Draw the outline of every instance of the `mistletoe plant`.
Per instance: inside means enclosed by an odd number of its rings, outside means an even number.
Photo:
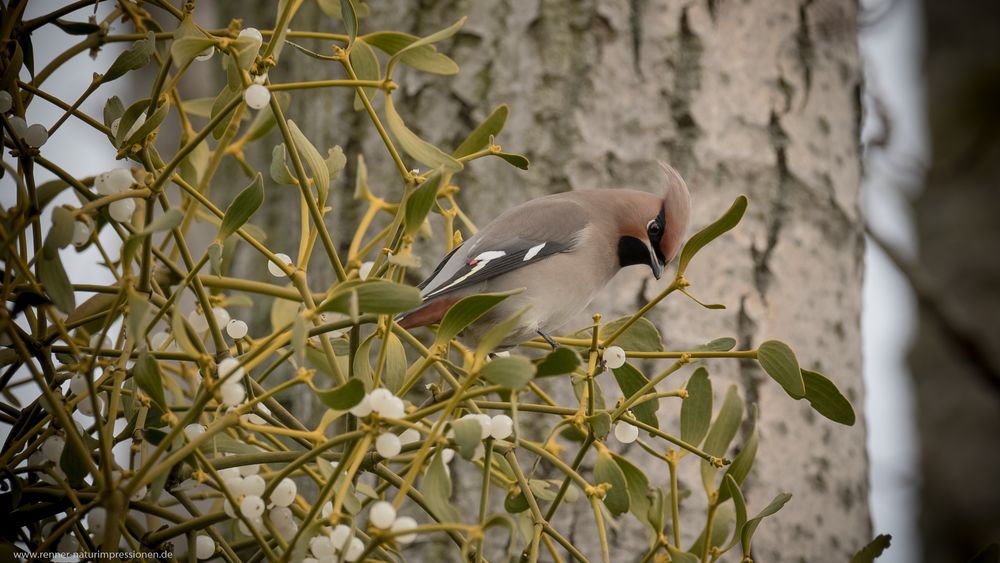
[[[501,105],[452,152],[433,145],[410,130],[393,105],[397,68],[451,76],[459,66],[434,46],[460,31],[465,19],[427,37],[360,29],[367,8],[351,0],[318,0],[345,32],[288,31],[303,0],[278,1],[273,30],[245,28],[235,19],[226,29],[204,29],[195,22],[196,2],[118,0],[104,19],[79,20],[91,1],[75,2],[39,18],[24,20],[25,0],[1,8],[3,169],[17,196],[0,223],[3,275],[0,423],[8,427],[0,459],[5,548],[33,552],[168,552],[168,558],[283,561],[407,559],[413,543],[443,538],[468,560],[587,558],[553,522],[567,502],[586,503],[605,561],[612,560],[606,535],[611,519],[636,518],[650,531],[644,560],[716,561],[733,549],[749,562],[758,525],[790,499],[786,494],[751,512],[741,492],[758,448],[755,430],[732,460],[724,458],[748,410],[734,385],[716,409],[705,359],[754,360],[788,393],[837,423],[854,424],[853,408],[828,378],[799,366],[792,349],[776,340],[738,351],[732,338],[720,338],[693,350],[669,351],[646,314],[673,293],[690,296],[686,270],[699,251],[739,223],[748,203],[745,197],[686,242],[672,283],[634,314],[607,323],[595,314],[592,325],[549,346],[531,341],[511,355],[493,353],[517,319],[500,323],[470,349],[454,339],[508,294],[466,296],[448,312],[429,340],[399,328],[393,317],[421,303],[405,274],[418,264],[412,247],[439,214],[450,249],[475,228],[455,201],[464,168],[491,156],[526,169],[527,159],[496,144],[509,111]],[[349,241],[336,241],[326,224],[333,188],[348,159],[340,147],[317,148],[287,111],[289,98],[317,88],[342,90],[377,130],[403,187],[398,201],[371,192],[362,157],[355,154],[355,199],[364,210]],[[120,167],[95,176],[77,177],[62,169],[64,156],[47,152],[44,142],[69,119],[88,125],[93,135],[77,142],[107,143],[117,151]],[[67,102],[46,90],[46,79],[77,55],[119,41],[131,45],[75,99]],[[250,221],[275,190],[297,190],[301,209],[297,234],[272,242]],[[143,67],[153,69],[147,97],[128,103],[111,96],[99,117],[79,109],[105,85]],[[44,28],[78,37],[80,41],[38,69],[31,47],[33,34]],[[195,65],[218,70],[226,82],[214,97],[189,100],[180,93]],[[685,510],[678,466],[686,460],[699,465],[708,511]],[[452,497],[451,471],[459,463],[481,475],[481,494],[461,512]],[[68,275],[64,261],[79,252],[97,253],[114,283],[90,284],[85,271]],[[293,82],[273,81],[287,57],[309,57],[317,72],[341,78]],[[247,174],[247,187],[228,202],[219,197],[217,171],[229,159]],[[262,255],[273,279],[243,279],[229,275],[237,251]],[[290,396],[304,394],[325,407],[320,420],[303,420],[288,410]],[[51,104],[63,110],[55,124],[27,124],[23,117],[31,104]],[[270,327],[236,318],[233,310],[271,302]],[[329,263],[337,280],[322,288],[307,267],[316,252]],[[597,376],[611,370],[621,398],[611,404]],[[560,405],[550,390],[571,384],[577,401]],[[270,162],[253,162],[249,145],[269,143]],[[646,475],[664,467],[669,486],[653,486]],[[215,226],[211,241],[191,235],[196,224]],[[679,418],[679,436],[664,431],[659,421]],[[663,387],[690,365],[696,367],[684,383]],[[180,130],[175,142],[160,133],[168,123]],[[37,184],[38,171],[47,171],[56,179]],[[294,258],[276,251],[298,243]],[[632,459],[617,452],[635,441]]]

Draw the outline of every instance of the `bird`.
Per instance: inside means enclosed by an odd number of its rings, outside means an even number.
[[[450,307],[465,296],[522,289],[499,304],[463,331],[460,340],[474,342],[494,325],[523,310],[511,333],[496,348],[504,351],[541,335],[554,349],[557,345],[551,335],[570,322],[622,268],[639,264],[649,267],[654,277],[659,280],[667,264],[676,256],[688,226],[691,205],[689,187],[672,166],[659,162],[667,177],[662,195],[628,189],[594,189],[565,192],[533,199],[508,209],[445,256],[427,278],[419,284],[422,305],[396,318],[401,328],[410,329],[439,323]]]

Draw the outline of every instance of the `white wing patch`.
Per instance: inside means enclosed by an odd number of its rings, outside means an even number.
[[[527,252],[523,259],[525,262],[530,260],[536,256],[546,245],[546,243],[541,243],[541,244],[531,247]]]
[[[506,255],[506,251],[487,251],[480,254],[473,259],[477,261],[486,262],[502,257]]]
[[[447,290],[454,286],[463,282],[481,270],[491,261],[502,257],[506,255],[506,251],[487,251],[480,254],[470,261],[470,265],[474,265],[472,269],[464,275],[456,279],[447,285],[437,289],[431,292],[425,297],[429,297],[433,295]]]

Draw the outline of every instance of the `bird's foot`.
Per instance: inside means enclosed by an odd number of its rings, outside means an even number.
[[[535,331],[554,349],[559,348],[560,344],[554,340],[551,336],[540,330]]]

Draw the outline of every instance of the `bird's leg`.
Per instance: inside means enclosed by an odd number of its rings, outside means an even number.
[[[558,342],[557,342],[550,336],[541,330],[540,329],[536,331],[546,342],[552,346],[553,350],[560,346]]]

